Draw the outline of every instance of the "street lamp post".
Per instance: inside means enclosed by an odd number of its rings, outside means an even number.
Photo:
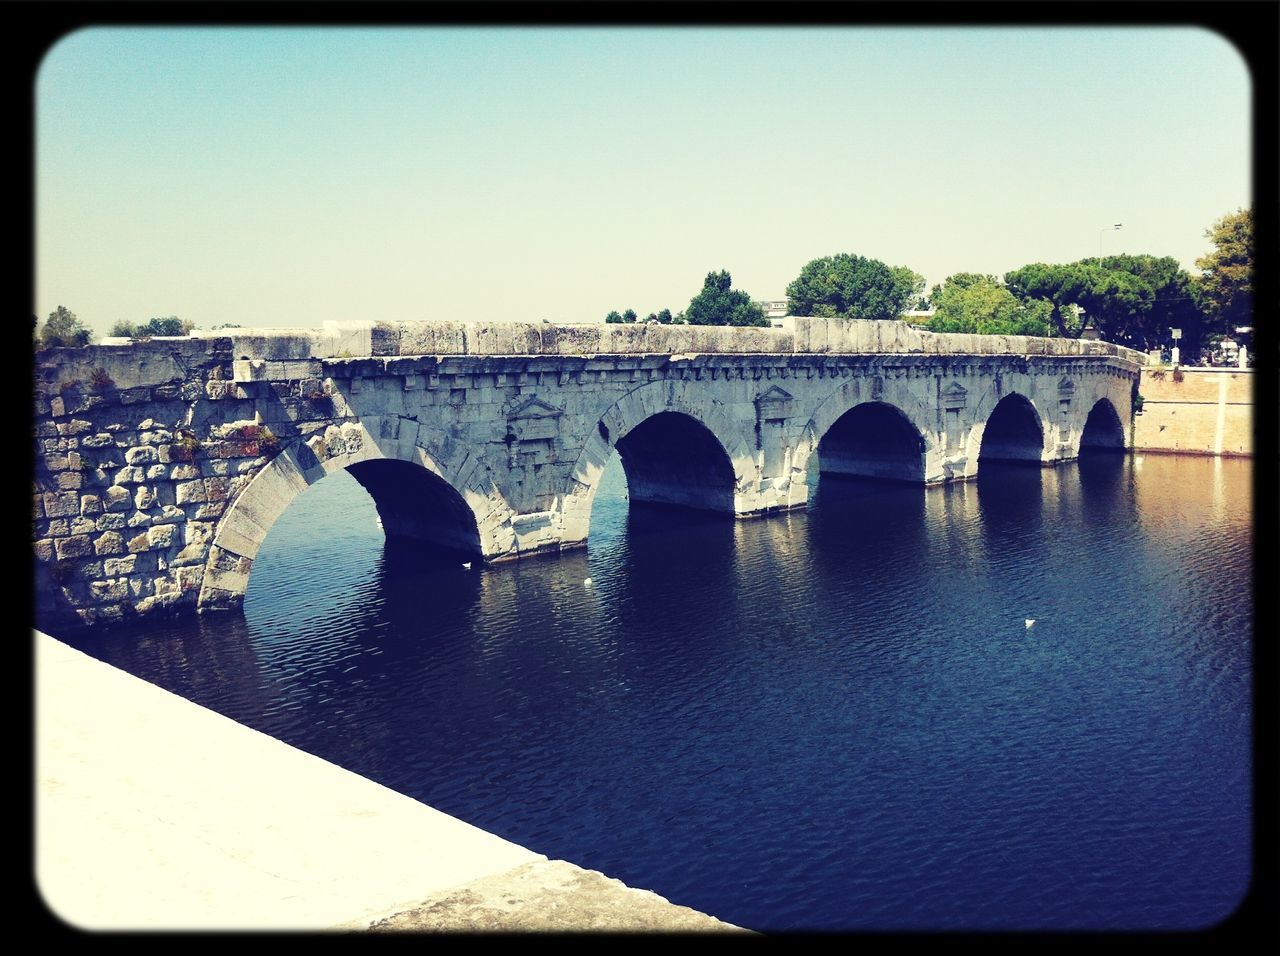
[[[1121,223],[1116,223],[1111,226],[1101,229],[1099,235],[1099,258],[1102,258],[1102,248],[1103,234],[1108,231],[1112,231],[1121,229],[1123,224]]]

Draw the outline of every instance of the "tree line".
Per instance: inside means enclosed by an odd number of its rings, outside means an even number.
[[[1182,329],[1182,348],[1190,355],[1240,326],[1253,325],[1253,209],[1240,209],[1221,218],[1205,232],[1213,248],[1195,263],[1200,275],[1190,275],[1172,258],[1140,253],[1088,258],[1065,264],[1031,263],[1000,276],[956,273],[924,295],[925,279],[906,266],[890,266],[877,259],[846,253],[811,260],[787,287],[788,313],[797,316],[898,320],[909,310],[931,310],[926,326],[930,331],[1080,338],[1089,328],[1108,341],[1145,351],[1166,342],[1170,328]],[[674,315],[669,308],[649,313],[643,321],[664,324],[769,326],[763,308],[741,289],[734,289],[729,271],[707,272],[702,286],[684,311]],[[92,337],[76,315],[60,305],[39,330],[39,347],[88,345]],[[135,338],[186,334],[194,324],[171,316],[136,325],[121,320],[110,334]],[[606,315],[607,324],[642,322],[632,308]]]
[[[811,260],[787,287],[788,313],[797,316],[839,317],[881,320],[900,320],[908,310],[931,311],[925,326],[932,331],[1078,338],[1091,328],[1105,340],[1144,351],[1166,342],[1171,328],[1182,329],[1182,348],[1192,354],[1215,339],[1252,324],[1253,210],[1240,209],[1223,217],[1205,232],[1214,248],[1195,263],[1201,274],[1193,277],[1172,257],[1143,254],[1088,258],[1065,264],[1032,263],[999,276],[970,273],[955,273],[923,295],[926,280],[906,266],[891,266],[879,260],[849,253]],[[647,321],[721,325],[768,325],[762,310],[744,292],[732,290],[729,272],[708,273],[703,286],[686,311],[672,318],[669,310],[650,314]],[[629,308],[625,313],[610,312],[605,322],[637,322],[637,314]]]

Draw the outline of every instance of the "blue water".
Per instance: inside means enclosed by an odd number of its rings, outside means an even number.
[[[421,550],[385,546],[371,501],[349,476],[331,475],[304,494],[273,528],[255,566],[243,613],[80,639],[92,653],[229,716],[553,858],[563,858],[751,929],[1193,929],[1217,923],[1240,902],[1251,876],[1251,463],[1186,457],[1106,457],[1053,470],[989,467],[979,483],[932,489],[823,478],[806,513],[747,522],[628,506],[621,468],[612,467],[594,509],[589,550],[477,571],[432,564]]]

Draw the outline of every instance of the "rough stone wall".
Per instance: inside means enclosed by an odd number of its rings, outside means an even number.
[[[1253,370],[1186,367],[1179,370],[1143,370],[1139,387],[1143,402],[1140,414],[1135,416],[1133,446],[1136,450],[1221,455],[1251,456],[1253,452]]]
[[[43,620],[89,624],[157,613],[239,607],[258,549],[274,521],[300,491],[332,471],[358,464],[376,501],[381,458],[412,463],[434,474],[439,515],[406,532],[460,541],[459,514],[490,562],[585,544],[597,479],[620,441],[659,412],[683,413],[707,429],[732,467],[733,489],[715,499],[742,516],[803,506],[809,461],[826,431],[853,406],[873,400],[897,407],[920,434],[926,483],[974,477],[985,421],[1000,398],[1013,391],[1028,397],[1043,424],[1042,462],[1074,458],[1089,409],[1106,397],[1126,423],[1139,357],[1112,345],[1010,337],[936,336],[893,323],[796,319],[789,328],[752,330],[613,326],[570,328],[525,324],[383,323],[174,339],[41,353],[36,361],[34,514],[37,593]],[[700,494],[725,480],[724,468],[709,464]],[[379,504],[384,516],[404,513],[403,501]]]

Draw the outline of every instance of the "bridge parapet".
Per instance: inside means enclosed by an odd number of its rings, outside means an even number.
[[[558,325],[520,322],[468,322],[440,321],[328,323],[321,329],[224,330],[215,334],[230,337],[238,360],[288,361],[371,356],[467,355],[526,355],[573,356],[649,354],[883,354],[1113,356],[1142,366],[1145,354],[1107,342],[1043,337],[936,333],[920,330],[901,322],[802,317],[787,317],[780,328],[747,328],[645,324]],[[196,336],[215,335],[197,331]]]

